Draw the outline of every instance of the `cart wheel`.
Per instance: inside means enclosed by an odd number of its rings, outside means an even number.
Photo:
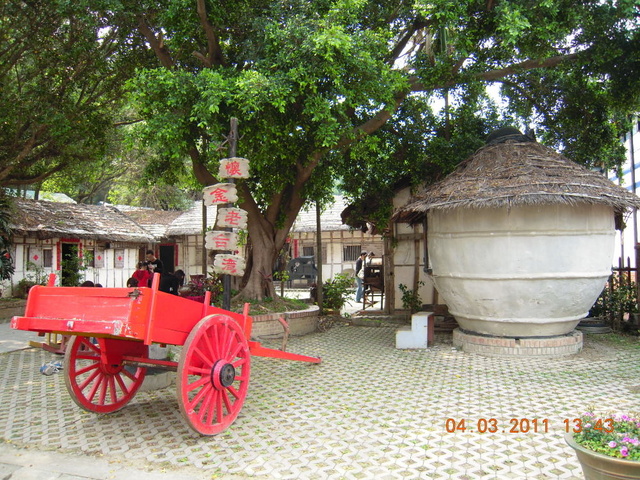
[[[250,374],[250,353],[247,341],[243,331],[236,321],[226,315],[211,315],[202,319],[190,333],[183,347],[177,373],[177,391],[180,410],[191,428],[204,435],[214,435],[224,430],[235,420],[241,409],[247,393]]]
[[[68,344],[65,355],[64,370],[66,387],[73,400],[82,408],[88,411],[100,413],[110,413],[118,410],[126,405],[134,396],[144,380],[146,368],[142,367],[124,367],[122,355],[129,355],[141,358],[148,358],[148,346],[141,343],[127,340],[98,338],[96,344],[86,337],[74,336]]]

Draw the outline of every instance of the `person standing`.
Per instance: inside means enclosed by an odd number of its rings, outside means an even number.
[[[367,256],[367,251],[362,251],[359,257],[356,262],[355,266],[356,280],[357,284],[356,297],[356,302],[358,303],[362,301],[363,293],[363,284],[365,269],[365,260]]]
[[[147,266],[151,276],[151,279],[149,283],[151,283],[154,273],[158,273],[163,274],[164,270],[163,262],[155,256],[154,250],[147,250],[146,254]]]
[[[138,262],[136,271],[133,274],[131,278],[137,279],[137,286],[142,287],[148,287],[150,282],[151,277],[151,273],[149,271],[145,262]]]

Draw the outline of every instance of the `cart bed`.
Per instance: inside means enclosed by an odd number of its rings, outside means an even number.
[[[143,340],[145,344],[157,343],[179,345],[183,345],[188,335],[193,328],[204,316],[216,313],[222,313],[235,319],[243,327],[245,322],[244,316],[147,287],[133,288],[56,287],[36,285],[30,290],[24,316],[12,318],[11,327],[15,329],[85,336],[110,336],[130,339]]]

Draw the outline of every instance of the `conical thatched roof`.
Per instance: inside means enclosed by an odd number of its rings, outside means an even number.
[[[495,144],[486,145],[464,161],[445,179],[426,188],[411,199],[408,204],[396,211],[393,217],[395,221],[414,224],[422,220],[429,209],[500,207],[564,203],[569,204],[585,203],[610,205],[618,215],[630,207],[640,207],[640,197],[622,187],[615,184],[600,174],[575,163],[553,150],[534,141],[522,141],[526,137],[519,135]]]

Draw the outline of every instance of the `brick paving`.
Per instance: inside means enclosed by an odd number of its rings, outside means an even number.
[[[563,441],[564,419],[571,419],[593,406],[605,412],[635,410],[640,404],[640,344],[636,338],[622,344],[604,340],[596,335],[585,335],[585,349],[580,354],[562,358],[489,358],[452,349],[451,334],[437,334],[436,345],[428,350],[395,350],[395,326],[359,327],[340,324],[327,331],[289,339],[289,351],[323,357],[320,365],[254,357],[248,397],[236,422],[226,431],[214,437],[199,437],[183,423],[173,387],[139,393],[127,407],[113,414],[101,416],[81,411],[67,394],[62,373],[43,377],[38,367],[56,356],[33,347],[0,355],[0,439],[26,451],[42,450],[98,458],[151,471],[195,472],[203,478],[325,479],[582,479],[582,472],[573,452]],[[500,429],[495,433],[478,433],[478,425],[494,417]],[[467,431],[446,432],[447,420],[450,427],[464,419]],[[510,419],[527,419],[530,432],[508,433],[512,426],[525,427],[524,421]],[[280,340],[274,340],[271,347],[277,348]]]

